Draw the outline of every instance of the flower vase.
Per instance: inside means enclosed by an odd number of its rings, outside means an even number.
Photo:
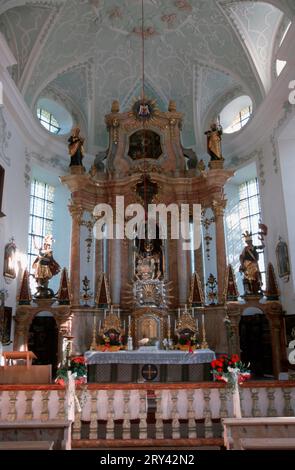
[[[236,418],[242,418],[241,409],[240,397],[239,386],[239,375],[240,371],[238,368],[234,368],[228,367],[228,371],[229,371],[231,375],[232,389],[233,409],[233,417]]]
[[[241,409],[240,396],[239,387],[238,383],[237,383],[233,391],[233,417],[236,418],[242,418]]]

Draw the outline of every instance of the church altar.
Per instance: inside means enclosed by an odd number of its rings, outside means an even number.
[[[159,380],[162,382],[169,382],[188,381],[192,382],[201,381],[205,379],[209,380],[208,367],[215,358],[215,352],[209,349],[203,349],[191,352],[158,350],[150,352],[137,350],[133,351],[104,352],[90,351],[86,351],[84,355],[88,369],[88,376],[89,382],[134,382],[143,381],[142,374],[142,370],[145,365],[152,365],[156,370],[156,376],[154,380]]]
[[[193,353],[181,351],[167,351],[161,350],[150,352],[137,350],[133,351],[102,352],[96,351],[86,351],[84,355],[87,365],[100,364],[168,364],[172,365],[181,364],[200,364],[209,363],[215,359],[215,353],[208,349],[206,349],[193,351]]]

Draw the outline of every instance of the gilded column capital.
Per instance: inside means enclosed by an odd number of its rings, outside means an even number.
[[[224,215],[224,211],[226,207],[227,203],[227,200],[225,199],[221,199],[223,200],[213,200],[212,203],[212,209],[214,213],[215,217],[223,216]]]
[[[82,219],[82,217],[84,210],[82,206],[74,203],[72,203],[68,205],[69,211],[73,219],[77,218],[79,223],[80,223]]]

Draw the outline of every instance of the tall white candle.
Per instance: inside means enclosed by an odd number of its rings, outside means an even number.
[[[196,326],[198,332],[199,330],[198,323],[198,319],[196,319]]]
[[[120,320],[120,308],[118,308],[117,313],[118,313],[118,317]]]
[[[106,309],[104,309],[104,319],[106,319]]]
[[[113,314],[113,305],[111,305],[111,314]]]
[[[176,331],[177,327],[177,321],[175,319],[175,326],[174,328]]]
[[[99,320],[99,331],[101,331],[101,324],[102,324],[101,320]]]
[[[128,325],[130,328],[131,322],[131,315],[128,315]]]
[[[204,312],[202,315],[202,326],[204,330],[205,325],[205,321]]]
[[[170,319],[170,315],[168,315],[168,328],[170,329],[171,324]]]
[[[178,308],[178,318],[180,318],[180,308]]]
[[[187,312],[187,304],[185,304],[185,312]]]
[[[125,318],[123,321],[123,329],[125,332],[126,325]]]
[[[93,322],[93,326],[95,330],[96,327],[96,315],[94,315]]]

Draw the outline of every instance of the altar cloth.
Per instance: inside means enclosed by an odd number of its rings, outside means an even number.
[[[102,364],[169,364],[179,365],[186,364],[202,364],[209,363],[215,359],[215,352],[209,349],[203,349],[191,352],[177,351],[170,351],[160,350],[152,352],[140,351],[139,350],[131,351],[104,352],[94,351],[86,351],[84,355],[87,365]]]

